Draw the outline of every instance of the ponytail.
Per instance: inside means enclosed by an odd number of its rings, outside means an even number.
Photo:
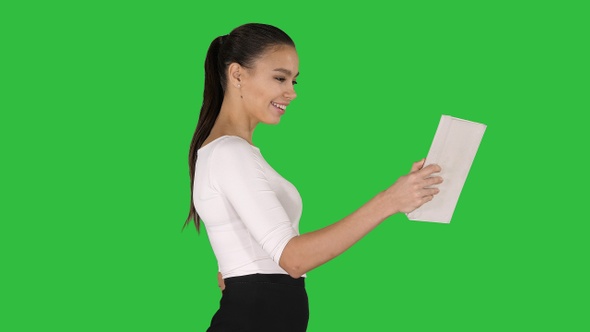
[[[193,220],[197,230],[200,230],[200,218],[196,211],[192,197],[194,193],[194,181],[197,156],[197,151],[210,134],[220,112],[227,81],[226,73],[228,64],[237,63],[244,67],[249,68],[253,65],[257,57],[270,47],[280,45],[288,45],[295,46],[291,38],[283,31],[273,26],[255,23],[249,23],[236,28],[228,35],[215,38],[209,47],[205,62],[205,78],[203,102],[195,132],[190,145],[189,158],[189,171],[191,191],[190,209],[189,214],[184,224],[183,229]]]
[[[194,179],[198,150],[209,135],[216,120],[220,112],[224,94],[224,86],[222,86],[220,71],[224,69],[219,60],[220,56],[220,49],[226,36],[221,36],[214,39],[210,46],[206,56],[205,65],[205,79],[203,99],[203,103],[200,112],[196,129],[191,142],[189,152],[189,171],[191,191],[190,207],[189,214],[183,226],[183,230],[193,219],[197,231],[200,231],[200,218],[194,206],[192,197],[194,190]]]

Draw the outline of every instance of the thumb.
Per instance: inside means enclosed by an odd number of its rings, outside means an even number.
[[[411,172],[414,172],[420,170],[423,166],[425,162],[425,158],[421,159],[421,160],[414,163],[411,169]]]

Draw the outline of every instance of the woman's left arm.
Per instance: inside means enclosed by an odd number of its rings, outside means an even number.
[[[218,272],[217,281],[218,279],[218,285],[221,291],[223,292],[224,288],[225,290],[225,285],[224,280],[222,276],[221,272]]]

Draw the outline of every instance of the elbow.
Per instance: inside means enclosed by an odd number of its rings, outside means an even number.
[[[285,255],[283,255],[280,260],[280,267],[288,273],[292,278],[297,279],[301,277],[301,276],[305,274],[305,272],[301,265],[297,260],[295,257],[285,257]]]
[[[301,278],[305,273],[300,269],[297,268],[287,269],[286,271],[292,278],[297,279]]]
[[[279,261],[279,266],[289,274],[292,278],[297,279],[306,273],[306,271],[302,263],[291,244],[290,242],[284,249]]]
[[[300,267],[296,266],[286,266],[282,268],[292,277],[292,278],[297,279],[301,278],[305,273]]]

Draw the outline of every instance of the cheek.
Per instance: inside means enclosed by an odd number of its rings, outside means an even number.
[[[276,88],[272,87],[267,84],[265,85],[256,81],[250,90],[248,92],[249,98],[252,102],[260,105],[265,104],[270,104],[270,102],[273,98],[273,93],[275,93]]]

